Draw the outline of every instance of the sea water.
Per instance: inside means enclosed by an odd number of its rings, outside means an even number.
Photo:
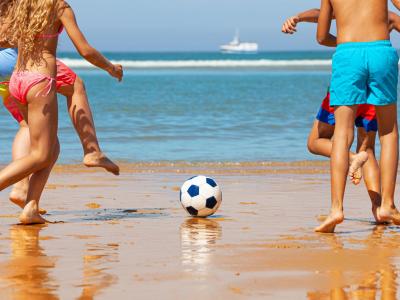
[[[253,55],[226,55],[218,53],[105,53],[110,59],[120,62],[126,67],[123,82],[119,83],[103,71],[90,67],[76,55],[71,53],[58,54],[85,82],[94,116],[98,137],[103,151],[114,159],[130,162],[145,161],[287,161],[322,159],[308,153],[306,146],[307,137],[330,81],[331,52],[272,52]],[[65,97],[59,96],[59,133],[62,150],[59,162],[66,163],[80,162],[82,155],[81,146],[67,114]],[[0,159],[3,163],[10,160],[11,141],[18,127],[3,108],[0,112]]]

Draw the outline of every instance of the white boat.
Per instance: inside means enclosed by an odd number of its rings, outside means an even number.
[[[240,39],[239,35],[239,31],[237,30],[234,38],[229,44],[220,46],[220,51],[224,53],[257,53],[259,48],[257,43],[249,42],[241,42]]]

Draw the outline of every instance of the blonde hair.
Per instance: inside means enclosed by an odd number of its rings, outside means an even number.
[[[10,15],[10,10],[12,9],[13,5],[15,2],[15,0],[4,0],[0,1],[0,16],[2,23],[4,22],[6,18]]]
[[[6,32],[7,37],[12,44],[18,44],[19,51],[21,56],[20,65],[25,66],[28,60],[31,60],[35,65],[42,61],[42,52],[45,40],[37,37],[42,34],[52,27],[57,18],[58,0],[8,0],[14,2],[11,9],[9,11],[8,25]]]

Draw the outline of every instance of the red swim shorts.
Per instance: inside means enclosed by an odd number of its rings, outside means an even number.
[[[368,104],[359,104],[356,114],[355,125],[359,128],[364,128],[366,132],[375,131],[375,133],[378,129],[376,115],[375,106]],[[320,121],[328,124],[333,126],[335,125],[334,108],[330,106],[330,97],[329,91],[325,98],[322,102],[321,106],[317,114],[316,119]]]

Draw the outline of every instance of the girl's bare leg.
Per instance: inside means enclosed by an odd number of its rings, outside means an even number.
[[[26,203],[21,214],[19,218],[22,224],[42,224],[47,221],[41,216],[39,208],[39,203],[42,193],[50,175],[52,169],[58,158],[60,150],[58,139],[57,138],[57,143],[53,151],[51,164],[46,168],[34,173],[31,177],[29,181],[29,186]]]
[[[363,171],[364,181],[368,191],[372,206],[372,212],[375,219],[379,224],[379,219],[377,215],[377,211],[381,204],[381,194],[380,175],[380,171],[378,163],[375,154],[375,146],[376,132],[372,131],[367,133],[364,128],[358,128],[357,147],[357,152],[362,151],[366,151],[368,155],[368,160],[363,167]]]
[[[343,201],[346,184],[346,181],[349,169],[349,150],[353,141],[354,133],[354,123],[357,106],[340,106],[335,109],[335,118],[336,122],[331,158],[331,212],[327,219],[319,226],[315,230],[318,232],[322,232],[326,233],[330,232],[334,232],[336,225],[341,223],[344,219],[343,208]]]
[[[20,127],[14,139],[12,147],[12,160],[14,161],[24,157],[29,154],[30,146],[29,128],[27,123],[24,121],[20,121]],[[27,177],[14,184],[13,188],[9,196],[10,201],[22,208],[24,207],[28,190],[29,182],[29,178]]]
[[[394,201],[394,197],[398,165],[398,134],[397,111],[397,105],[395,104],[385,106],[376,106],[379,134],[381,145],[381,158],[380,162],[382,193],[382,204],[378,212],[378,216],[381,221],[393,221],[396,225],[400,225],[400,216],[396,209]]]
[[[29,126],[24,120],[20,122],[20,127],[14,139],[12,150],[12,157],[13,161],[21,158],[29,154],[30,146]],[[29,177],[27,177],[14,184],[13,188],[9,195],[9,200],[18,206],[23,209],[26,204],[27,196],[29,185]],[[47,213],[47,211],[43,209],[39,209],[40,214],[42,215]]]
[[[11,185],[16,183],[34,173],[47,168],[51,165],[57,140],[58,108],[55,88],[53,88],[48,95],[45,96],[40,94],[46,87],[49,82],[45,81],[34,86],[29,92],[27,96],[28,100],[28,120],[30,135],[31,147],[28,155],[14,161],[0,171],[0,191]]]
[[[101,151],[97,137],[93,119],[85,87],[83,82],[78,76],[74,84],[75,85],[66,86],[59,88],[58,92],[67,98],[68,111],[72,122],[81,142],[84,153],[84,164],[89,167],[101,167],[114,174],[119,176],[119,167],[114,163]]]

